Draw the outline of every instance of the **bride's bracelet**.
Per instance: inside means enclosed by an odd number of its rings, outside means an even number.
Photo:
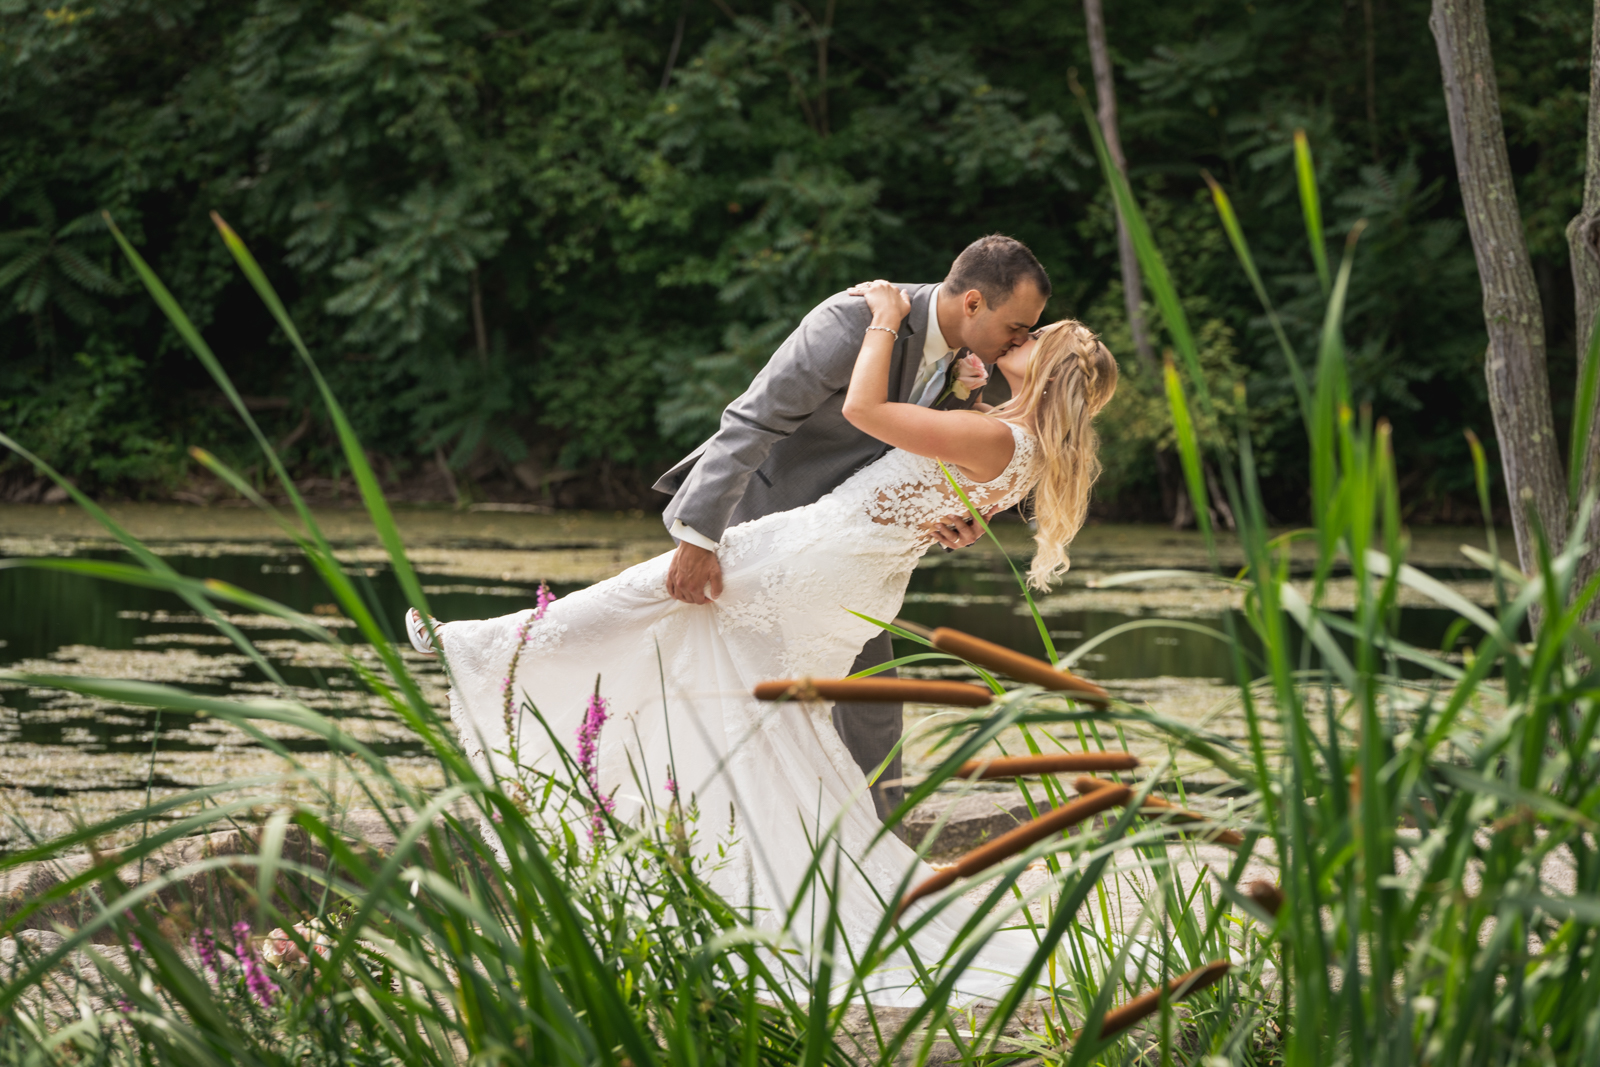
[[[894,339],[898,340],[898,331],[894,329],[884,326],[870,325],[866,328],[868,332],[875,330],[882,331],[890,334]]]

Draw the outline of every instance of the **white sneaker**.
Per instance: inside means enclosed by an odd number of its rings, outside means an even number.
[[[415,608],[410,608],[405,615],[405,628],[414,649],[421,654],[431,656],[436,655],[437,651],[431,639],[429,631],[421,615]],[[435,620],[430,620],[436,633],[442,624]]]

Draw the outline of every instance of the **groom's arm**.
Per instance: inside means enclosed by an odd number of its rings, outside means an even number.
[[[718,432],[711,438],[674,497],[673,518],[713,544],[720,542],[733,512],[746,490],[752,473],[760,467],[778,441],[792,434],[830,397],[846,388],[871,314],[862,299],[839,293],[811,311],[775,353],[747,390],[725,409]]]

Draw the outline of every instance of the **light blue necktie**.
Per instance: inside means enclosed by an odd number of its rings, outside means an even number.
[[[919,372],[919,383],[913,391],[916,405],[929,408],[937,399],[941,390],[954,353],[950,351],[940,361],[925,366],[922,373],[927,373],[928,377],[924,380]]]

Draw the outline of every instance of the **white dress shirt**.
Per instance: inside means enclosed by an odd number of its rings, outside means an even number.
[[[937,297],[932,301],[922,354],[922,362],[910,395],[911,402],[924,407],[931,406],[937,399],[944,384],[945,375],[954,357],[954,352],[945,339],[938,323],[937,308]]]
[[[936,294],[929,311],[929,317],[922,354],[922,361],[910,394],[910,402],[925,407],[932,406],[942,391],[947,371],[954,357],[954,352],[947,343],[938,324]],[[717,550],[718,544],[686,524],[680,519],[675,519],[669,531],[670,536],[681,542],[687,542],[712,552]]]

